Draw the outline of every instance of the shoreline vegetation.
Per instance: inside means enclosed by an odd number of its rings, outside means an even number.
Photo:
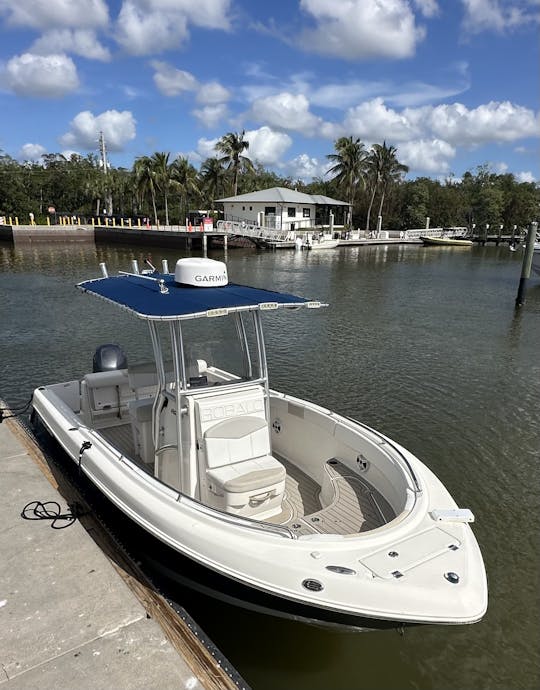
[[[398,230],[425,226],[428,217],[432,226],[466,226],[471,229],[495,231],[503,227],[506,232],[523,228],[536,218],[540,204],[540,186],[533,182],[519,182],[512,173],[497,174],[484,164],[456,179],[451,175],[442,181],[426,177],[406,179],[407,167],[399,162],[397,148],[386,143],[372,145],[369,149],[357,138],[341,137],[334,142],[334,152],[327,155],[329,169],[324,177],[315,178],[309,183],[280,176],[249,159],[249,146],[244,133],[229,132],[216,143],[216,155],[205,160],[198,169],[182,156],[172,160],[166,151],[136,158],[131,169],[111,166],[94,154],[65,156],[59,153],[44,154],[39,162],[20,162],[0,151],[0,218],[17,217],[21,224],[47,225],[60,216],[84,218],[88,224],[108,216],[129,218],[136,224],[139,219],[146,219],[153,225],[185,225],[190,209],[207,209],[216,220],[221,217],[216,199],[275,186],[286,187],[310,194],[319,194],[345,200],[352,206],[352,218],[349,227],[369,231],[377,225],[378,215],[383,219],[382,227]]]

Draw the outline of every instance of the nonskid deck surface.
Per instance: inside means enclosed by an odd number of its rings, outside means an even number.
[[[306,474],[293,464],[282,457],[276,456],[286,469],[285,497],[283,501],[281,513],[269,519],[268,522],[285,526],[299,536],[307,534],[338,534],[343,535],[364,532],[381,526],[395,517],[394,511],[380,493],[366,481],[351,472],[342,462],[332,460],[324,466],[334,486],[334,501],[328,506],[323,508],[319,499],[321,487]],[[135,453],[130,423],[98,430],[101,435],[124,455],[132,459],[151,474],[153,467],[144,463]]]
[[[96,432],[103,436],[106,440],[116,448],[124,455],[128,457],[144,467],[145,464],[136,453],[133,438],[131,424],[127,423],[120,425],[100,429],[96,429]]]
[[[287,473],[285,495],[282,513],[268,521],[286,526],[299,536],[306,534],[354,534],[377,528],[390,521],[395,515],[393,510],[381,494],[366,481],[355,475],[342,463],[332,459],[331,464],[327,462],[325,468],[334,486],[334,500],[324,509],[319,500],[320,486],[303,472],[282,457],[277,457],[285,466]]]

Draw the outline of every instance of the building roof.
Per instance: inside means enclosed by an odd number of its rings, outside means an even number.
[[[176,283],[172,274],[163,274],[155,272],[148,276],[128,274],[85,281],[77,285],[81,290],[112,303],[145,320],[172,320],[202,316],[218,316],[236,311],[276,309],[281,307],[295,308],[299,307],[316,308],[323,305],[294,295],[234,284],[230,283],[221,287],[192,287]]]
[[[287,204],[305,204],[335,206],[349,206],[348,202],[338,200],[322,195],[310,195],[287,188],[281,187],[275,187],[217,200],[222,203],[229,202],[247,203],[256,202]]]

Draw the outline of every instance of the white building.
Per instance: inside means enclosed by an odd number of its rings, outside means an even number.
[[[218,200],[224,207],[224,220],[240,222],[285,231],[293,231],[316,227],[327,226],[331,228],[343,226],[348,222],[350,215],[350,205],[346,202],[340,201],[321,195],[310,195],[279,186],[267,189]]]

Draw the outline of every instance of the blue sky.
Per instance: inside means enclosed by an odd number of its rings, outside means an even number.
[[[281,174],[306,180],[325,174],[334,141],[340,136],[358,136],[367,146],[384,141],[397,147],[399,160],[410,166],[410,176],[457,177],[487,162],[494,172],[511,172],[524,181],[540,181],[539,40],[540,0],[213,0],[0,0],[0,150],[20,160],[38,160],[43,153],[97,152],[98,132],[104,132],[111,164],[130,167],[137,156],[163,151],[187,156],[196,167],[214,152],[214,144],[225,132],[245,130],[251,158]]]

